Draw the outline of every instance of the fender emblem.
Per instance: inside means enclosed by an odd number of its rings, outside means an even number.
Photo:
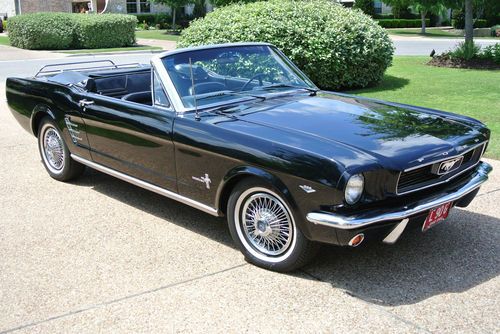
[[[307,193],[313,193],[317,191],[310,186],[306,185],[300,185],[299,187]]]
[[[80,131],[76,130],[78,127],[78,125],[74,123],[72,123],[69,117],[65,117],[65,119],[64,119],[69,133],[71,137],[73,143],[76,144],[83,139],[79,137],[79,135]]]
[[[201,177],[197,177],[193,176],[192,177],[193,180],[198,181],[204,183],[207,189],[210,189],[210,185],[211,181],[208,174],[205,173],[205,176]]]

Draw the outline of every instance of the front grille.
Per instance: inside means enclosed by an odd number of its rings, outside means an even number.
[[[477,164],[482,155],[485,143],[463,154],[463,159],[461,165],[457,168],[449,173],[442,175],[432,174],[433,166],[439,165],[442,161],[407,171],[401,173],[398,181],[397,190],[397,194],[402,194],[415,191],[420,189],[429,187],[446,181],[462,173]]]

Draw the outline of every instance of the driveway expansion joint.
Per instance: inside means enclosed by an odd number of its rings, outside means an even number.
[[[477,195],[476,198],[484,196],[500,191],[500,188],[496,188],[498,189],[494,189],[484,193],[480,194]]]
[[[68,317],[85,312],[101,308],[127,300],[146,295],[171,288],[176,287],[196,281],[228,272],[248,265],[248,263],[243,263],[214,272],[182,281],[169,284],[152,289],[132,294],[104,302],[92,305],[65,313],[50,317],[43,320],[36,321],[8,329],[0,331],[0,334],[5,334],[32,327],[55,320]]]

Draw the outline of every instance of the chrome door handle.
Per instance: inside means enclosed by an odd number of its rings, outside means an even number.
[[[83,99],[79,101],[79,105],[82,107],[83,107],[94,104],[94,101],[86,100],[87,99]]]

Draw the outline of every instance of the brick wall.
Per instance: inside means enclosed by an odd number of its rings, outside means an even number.
[[[23,14],[39,12],[71,12],[72,9],[71,0],[21,0],[21,11]]]
[[[19,0],[21,4],[21,13],[23,14],[39,12],[72,12],[72,3],[76,1],[68,0]],[[126,13],[127,9],[126,4],[128,0],[109,0],[106,12],[111,13]],[[9,17],[15,15],[15,1],[19,1],[17,0],[0,0],[0,13],[6,12]],[[151,13],[171,12],[169,8],[165,6],[152,3],[151,6]],[[97,8],[96,0],[89,0],[94,4],[94,8]]]

